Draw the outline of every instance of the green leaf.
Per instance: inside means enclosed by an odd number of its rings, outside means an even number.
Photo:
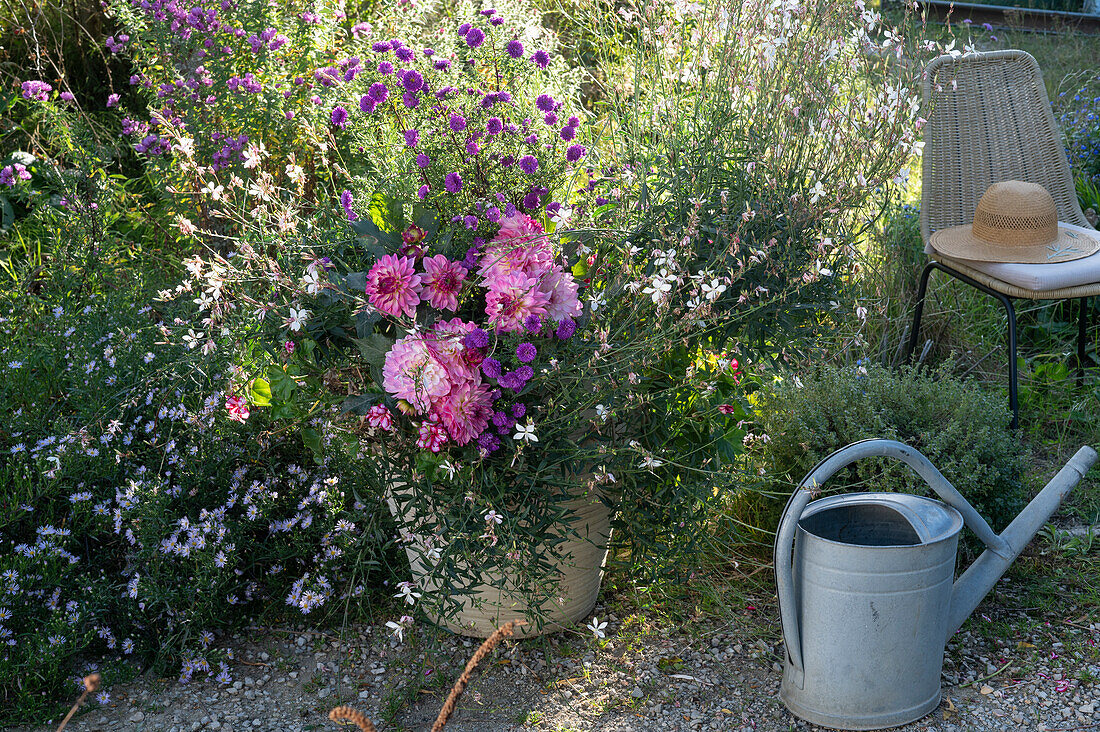
[[[8,229],[14,222],[15,217],[13,208],[7,196],[0,196],[0,229]]]
[[[313,453],[315,461],[320,463],[322,459],[322,449],[321,434],[317,429],[306,427],[302,427],[301,432],[304,445]]]
[[[341,412],[352,412],[356,414],[365,415],[369,409],[380,401],[384,395],[377,392],[366,392],[366,393],[350,396],[341,404]]]
[[[272,392],[269,382],[261,378],[255,378],[250,385],[250,400],[254,406],[262,407],[271,405]]]
[[[277,368],[271,371],[269,378],[273,400],[281,404],[286,404],[290,403],[297,386],[296,382],[283,369]]]
[[[385,361],[386,356],[392,348],[395,341],[380,334],[375,333],[362,338],[353,339],[364,358],[371,365],[381,368]]]
[[[382,318],[382,314],[377,311],[360,311],[355,314],[356,332],[357,337],[361,339],[366,339],[371,335],[375,326]]]

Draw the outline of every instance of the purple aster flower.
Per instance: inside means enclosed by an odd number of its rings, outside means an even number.
[[[522,43],[518,40],[514,39],[507,44],[506,49],[509,56],[514,59],[517,59],[522,57],[524,53],[524,48]]]
[[[472,156],[476,156],[480,152],[480,148],[475,140],[471,139],[466,143],[465,149],[468,155]]]
[[[419,101],[415,94],[407,92],[402,95],[402,102],[405,107],[409,109],[415,109],[418,105]]]
[[[428,167],[431,162],[429,156],[423,153],[417,154],[416,162],[419,168],[423,168]]]
[[[415,52],[411,49],[407,47],[402,47],[395,50],[395,54],[396,58],[403,62],[410,62],[415,56]]]
[[[448,192],[457,193],[462,190],[462,178],[458,172],[451,172],[446,175],[445,180],[445,188]]]
[[[343,190],[340,196],[340,203],[346,214],[349,221],[354,221],[358,218],[356,214],[352,209],[353,201],[353,194],[348,190]]]
[[[392,48],[392,44],[387,41],[380,41],[372,44],[372,50],[378,53],[384,53],[390,51]]]
[[[495,411],[491,419],[494,425],[504,434],[514,425],[514,420],[506,412],[500,411]]]
[[[423,49],[423,55],[426,57],[432,57],[435,53],[434,49],[430,48],[431,47],[427,47]]]
[[[489,342],[489,336],[488,332],[480,328],[474,328],[464,337],[464,345],[469,348],[484,348],[488,346]]]
[[[557,330],[556,328],[555,336],[560,340],[567,340],[572,337],[576,329],[575,321],[567,318],[559,323]]]
[[[458,35],[465,36],[469,32],[472,27],[470,23],[462,23],[458,28]]]
[[[417,70],[409,70],[404,75],[402,82],[405,89],[410,92],[415,92],[421,89],[424,85],[423,77]]]
[[[477,217],[473,215],[466,215],[463,221],[465,228],[469,230],[475,230],[480,222]]]
[[[525,382],[534,377],[534,369],[529,365],[524,365],[515,371],[518,378]]]
[[[419,132],[415,129],[404,130],[404,138],[408,147],[415,147],[419,141]]]
[[[462,131],[467,127],[467,122],[465,118],[456,114],[451,114],[449,121],[449,126],[451,130],[457,132]]]
[[[513,371],[502,374],[498,379],[498,383],[501,387],[515,391],[519,391],[523,386],[522,380],[518,376],[517,372]]]
[[[480,254],[477,247],[470,247],[461,263],[467,270],[472,270],[478,268],[480,264]]]
[[[493,206],[486,210],[486,216],[491,222],[495,223],[499,222],[501,217],[501,213],[498,207]]]
[[[497,378],[501,376],[501,364],[498,360],[491,358],[485,358],[481,364],[481,370],[488,378]]]
[[[388,61],[380,61],[377,66],[377,71],[384,75],[388,75],[393,73],[393,64]]]
[[[477,439],[479,447],[486,452],[489,453],[496,451],[500,446],[500,442],[498,438],[489,432],[483,432]]]
[[[449,69],[451,65],[450,60],[446,59],[438,59],[433,62],[433,68],[438,71],[445,71]]]
[[[368,95],[363,95],[360,100],[359,106],[361,110],[366,113],[373,113],[376,109],[378,103]],[[287,111],[288,119],[292,118],[292,111]]]
[[[558,120],[556,113],[552,112],[547,112],[544,116],[544,121],[546,125],[554,125]]]
[[[566,157],[569,162],[578,162],[586,153],[586,148],[578,144],[568,147]]]
[[[537,97],[536,103],[536,107],[543,112],[552,112],[555,108],[555,101],[552,96],[546,94],[542,94]]]
[[[536,314],[531,314],[524,319],[523,323],[526,330],[531,333],[538,333],[541,329],[542,324],[540,316]]]
[[[538,169],[538,161],[533,155],[524,155],[519,159],[518,164],[519,168],[525,173],[532,176]]]
[[[348,119],[348,112],[343,106],[336,106],[331,113],[331,121],[332,125],[338,128],[344,128]]]
[[[516,347],[516,355],[520,362],[524,363],[528,363],[533,360],[537,355],[537,350],[535,346],[528,342],[523,342]],[[531,317],[538,317],[536,316],[528,316]]]
[[[369,88],[367,96],[378,104],[385,102],[388,97],[389,90],[386,85],[380,82],[376,82]]]
[[[567,125],[574,127],[580,127],[580,120],[575,116],[570,116],[567,121]]]
[[[577,127],[570,125],[561,128],[559,135],[563,141],[571,141],[575,138]]]
[[[501,132],[503,128],[503,121],[498,117],[491,117],[486,123],[486,129],[489,134],[497,134]]]
[[[531,57],[531,61],[537,65],[540,69],[546,69],[550,61],[550,55],[544,50],[537,50]]]
[[[516,419],[520,419],[524,417],[526,413],[526,406],[521,403],[515,403],[512,408],[512,414]]]
[[[427,196],[430,190],[430,186],[424,183],[418,190],[417,196],[418,194],[419,199],[424,200]]]
[[[500,164],[502,168],[507,168],[514,164],[515,161],[514,157],[510,155],[506,155],[501,159]]]
[[[469,30],[465,36],[465,40],[470,48],[478,48],[485,41],[485,33],[479,28],[474,27]]]

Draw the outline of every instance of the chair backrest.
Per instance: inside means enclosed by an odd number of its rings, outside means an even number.
[[[1090,225],[1081,211],[1061,134],[1057,127],[1037,62],[1026,51],[1006,50],[936,58],[925,68],[923,96],[926,115],[922,184],[921,227],[926,252],[930,252],[929,235],[938,229],[971,223],[977,202],[992,183],[1013,179],[1042,184],[1055,199],[1060,221],[1086,227]]]

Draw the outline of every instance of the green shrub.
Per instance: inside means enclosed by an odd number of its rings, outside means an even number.
[[[854,367],[821,366],[810,374],[792,377],[760,391],[755,399],[756,427],[747,437],[746,458],[761,484],[749,487],[738,496],[734,511],[741,520],[759,529],[774,531],[793,487],[824,457],[852,442],[875,437],[895,439],[913,447],[925,455],[998,531],[1021,510],[1027,494],[1022,480],[1024,453],[1017,438],[1006,429],[1011,415],[1002,394],[981,390],[976,384],[949,375],[950,362],[931,372],[905,367],[894,371],[862,360]],[[928,489],[915,473],[901,463],[876,458],[860,461],[839,472],[825,486],[826,491],[890,491],[926,493]]]

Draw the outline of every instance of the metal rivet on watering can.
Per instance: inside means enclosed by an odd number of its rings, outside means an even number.
[[[850,730],[876,729],[909,723],[936,709],[940,700],[940,678],[945,644],[1097,459],[1097,452],[1084,446],[999,536],[933,465],[919,452],[897,441],[875,439],[852,444],[828,456],[805,477],[788,504],[777,533],[774,559],[786,654],[780,697],[793,714],[816,724]],[[905,494],[871,493],[839,495],[810,502],[812,492],[843,467],[861,458],[890,457],[909,465],[945,502]],[[958,535],[965,523],[988,548],[957,581],[953,582]]]

